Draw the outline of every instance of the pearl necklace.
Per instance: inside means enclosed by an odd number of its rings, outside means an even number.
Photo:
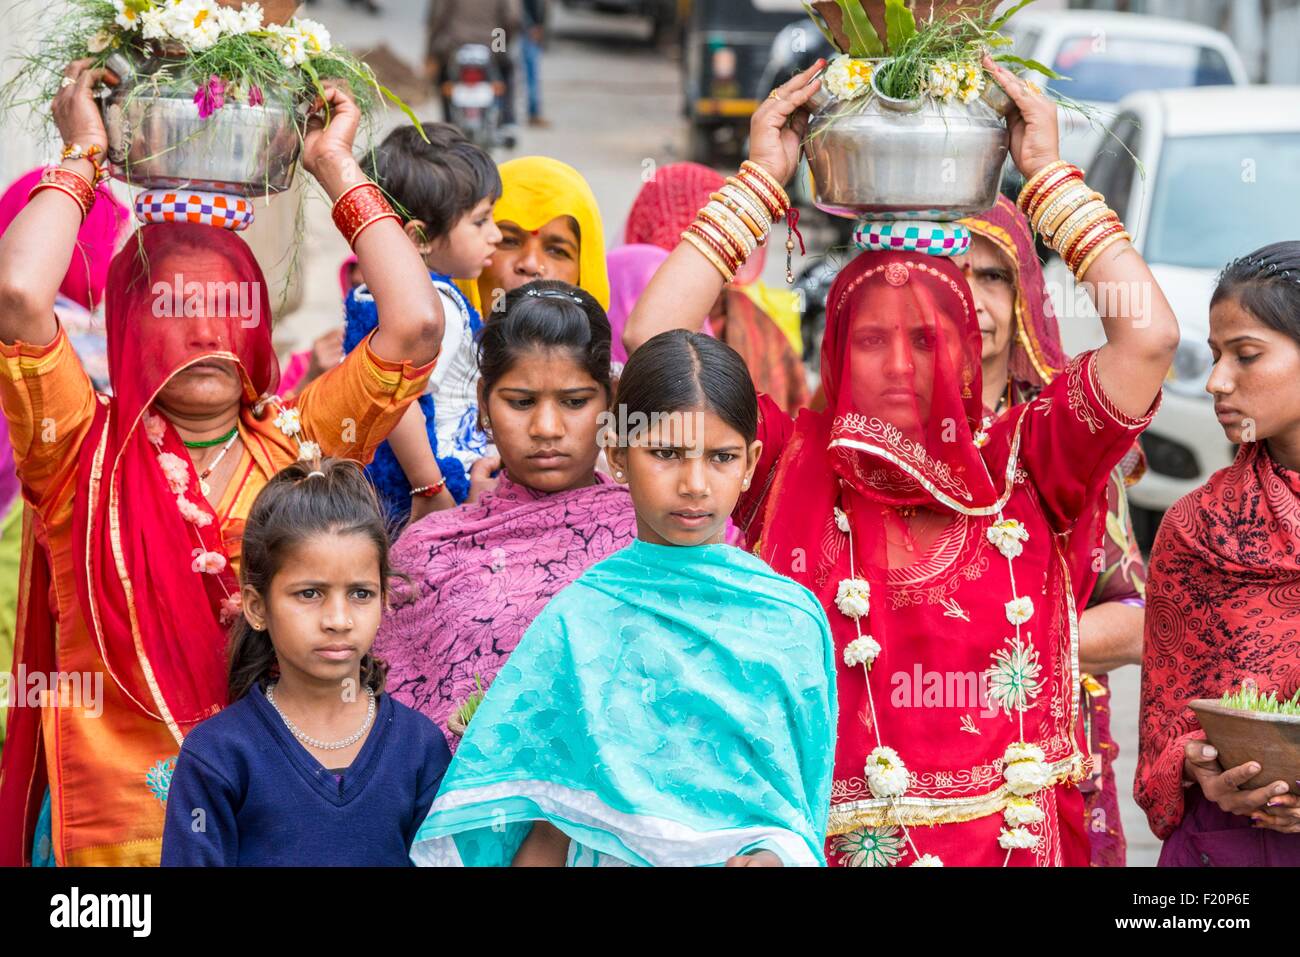
[[[346,738],[333,742],[325,742],[305,734],[288,718],[275,702],[273,692],[276,685],[275,682],[266,688],[266,698],[295,738],[304,744],[320,750],[339,750],[350,746],[362,738],[369,729],[374,718],[376,709],[376,701],[374,692],[371,688],[366,689],[369,700],[367,714],[361,728]]]

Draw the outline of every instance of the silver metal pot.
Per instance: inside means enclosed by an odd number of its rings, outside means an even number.
[[[108,155],[113,175],[135,187],[151,189],[190,187],[249,197],[283,192],[292,186],[301,144],[295,110],[275,100],[269,91],[265,105],[252,107],[227,100],[226,105],[206,119],[199,118],[193,90],[173,83],[160,82],[123,57],[115,56],[108,64],[123,80],[118,86],[101,94],[101,109],[109,141]]]
[[[868,100],[832,101],[812,118],[804,146],[813,179],[815,206],[829,214],[855,219],[952,221],[993,207],[998,193],[1001,171],[1008,152],[1009,133],[1000,115],[979,99],[968,104],[939,102],[927,97],[903,101],[884,96],[877,88],[874,73]]]

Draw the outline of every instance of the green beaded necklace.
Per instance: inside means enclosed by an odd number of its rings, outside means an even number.
[[[230,440],[237,433],[237,425],[227,433],[219,437],[210,440],[194,441],[193,442],[182,440],[185,447],[191,449],[197,449],[214,447]]]

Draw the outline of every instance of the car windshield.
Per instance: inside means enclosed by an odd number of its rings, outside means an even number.
[[[1233,84],[1233,78],[1224,57],[1216,49],[1194,44],[1161,41],[1153,38],[1113,37],[1102,33],[1065,38],[1052,67],[1067,79],[1050,81],[1049,87],[1074,100],[1116,103],[1130,93],[1145,90]]]
[[[1294,238],[1300,215],[1300,192],[1294,188],[1294,171],[1300,167],[1300,132],[1173,137],[1164,143],[1152,202],[1149,232],[1144,251],[1148,262],[1195,268],[1219,269],[1231,260],[1272,242]]]

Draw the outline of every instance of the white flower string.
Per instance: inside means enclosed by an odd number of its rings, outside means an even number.
[[[987,530],[986,536],[1007,561],[1012,597],[1005,605],[1006,619],[1016,630],[1011,648],[994,652],[994,664],[988,671],[991,696],[995,694],[1008,715],[1014,710],[1017,720],[1018,740],[1007,748],[1004,754],[1004,776],[1007,788],[1024,803],[1009,803],[1004,811],[1006,826],[1000,832],[998,842],[1007,852],[1002,865],[1007,867],[1013,850],[1037,848],[1040,838],[1025,826],[1042,821],[1042,811],[1035,815],[1029,812],[1025,804],[1038,811],[1036,804],[1026,799],[1049,784],[1051,775],[1042,749],[1025,741],[1023,714],[1039,691],[1037,651],[1025,644],[1021,629],[1034,615],[1032,598],[1018,594],[1013,562],[1021,554],[1030,534],[1017,519],[1006,519],[1000,510],[997,519]]]
[[[213,515],[188,497],[191,463],[174,453],[163,451],[162,447],[166,431],[166,419],[145,410],[142,419],[146,440],[157,449],[157,461],[171,492],[176,495],[176,505],[181,515],[194,530],[198,546],[191,551],[193,573],[218,576],[227,568],[228,560],[223,553],[206,549],[198,530],[213,524]],[[301,416],[298,409],[284,406],[278,396],[270,395],[262,397],[257,406],[258,411],[270,403],[277,413],[274,423],[284,435],[298,444],[300,461],[311,461],[321,455],[320,444],[302,438]],[[229,593],[222,578],[216,577],[225,595],[221,603],[220,618],[222,625],[229,625],[242,611],[242,595]],[[210,492],[207,483],[200,480],[201,490],[205,496]],[[222,454],[232,445],[228,442]]]
[[[999,846],[1007,851],[1002,866],[1007,866],[1014,849],[1037,849],[1042,837],[1029,828],[1043,823],[1046,814],[1032,797],[1051,783],[1051,771],[1041,748],[1025,741],[1024,714],[1040,691],[1038,651],[1025,641],[1022,629],[1035,615],[1032,597],[1019,595],[1012,561],[1021,555],[1030,535],[1021,521],[1005,518],[1001,511],[986,531],[987,540],[1007,559],[1012,597],[1004,606],[1005,617],[1016,630],[1007,647],[996,651],[989,671],[990,696],[1009,716],[1016,715],[1018,740],[1007,747],[1003,757],[1005,785],[1010,794],[1002,812],[1005,824],[998,837]],[[882,648],[873,637],[862,633],[862,619],[868,617],[870,608],[870,583],[856,576],[854,538],[849,515],[837,505],[834,510],[835,525],[848,536],[849,577],[838,582],[835,603],[840,612],[853,621],[857,637],[844,648],[843,659],[848,668],[863,665],[873,732],[877,743],[865,762],[864,774],[873,796],[887,800],[915,858],[911,866],[944,866],[936,855],[921,854],[899,812],[897,800],[905,794],[911,779],[902,756],[882,742],[869,673]]]
[[[227,557],[220,552],[208,550],[198,530],[212,524],[214,516],[187,497],[190,481],[191,463],[173,453],[163,451],[162,447],[166,431],[166,420],[145,410],[142,421],[146,439],[157,450],[157,461],[171,492],[176,495],[177,510],[192,528],[198,546],[191,551],[191,570],[197,574],[213,574],[225,595],[222,605],[221,623],[228,624],[227,610],[239,597],[230,595],[220,574],[228,565]]]
[[[852,527],[849,516],[838,506],[835,510],[836,525],[848,535],[850,577],[840,582],[837,591],[836,604],[841,612],[853,620],[858,637],[845,648],[844,659],[848,666],[864,664],[864,676],[872,722],[872,729],[878,744],[868,757],[864,767],[864,775],[873,794],[888,801],[918,864],[925,859],[925,866],[943,866],[935,855],[922,855],[912,839],[910,831],[898,811],[897,799],[905,793],[910,782],[910,775],[904,762],[895,750],[884,745],[882,741],[869,674],[871,665],[881,651],[881,647],[872,636],[862,634],[861,619],[868,615],[870,606],[870,582],[856,577]]]

